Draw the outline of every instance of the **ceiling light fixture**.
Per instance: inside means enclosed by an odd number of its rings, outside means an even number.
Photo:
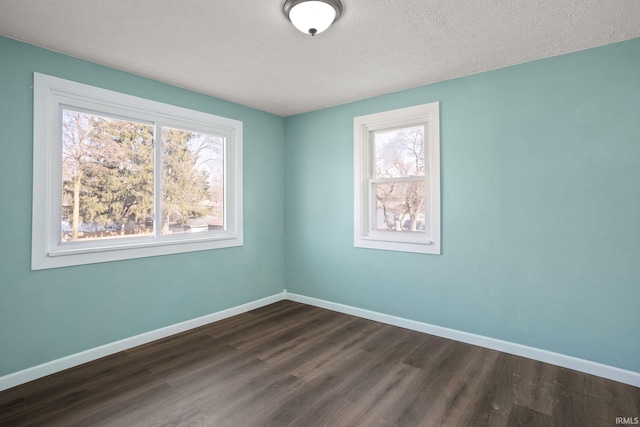
[[[323,32],[334,22],[338,19],[343,10],[343,6],[340,0],[286,0],[283,7],[284,13],[296,28],[302,32],[313,36]]]

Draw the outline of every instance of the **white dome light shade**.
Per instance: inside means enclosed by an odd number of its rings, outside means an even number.
[[[310,1],[292,2],[285,3],[285,14],[288,9],[288,18],[297,29],[304,33],[313,35],[321,33],[327,29],[337,18],[341,10],[341,3],[332,2],[309,0]],[[294,4],[289,8],[287,6],[291,4]]]

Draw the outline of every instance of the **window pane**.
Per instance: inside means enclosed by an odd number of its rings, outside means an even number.
[[[152,144],[153,126],[65,109],[62,113],[62,178],[61,223],[61,242],[96,240],[120,237],[132,237],[153,233],[152,215],[153,209],[153,167]]]
[[[405,182],[381,183],[373,184],[373,189],[376,199],[376,211],[374,221],[374,229],[380,231],[421,232],[425,232],[425,198],[424,181],[418,181],[414,182]]]
[[[162,201],[162,227],[161,231],[163,235],[221,230],[225,229],[224,214],[224,137],[168,127],[162,127],[161,134],[163,149]]]
[[[425,176],[425,161],[424,126],[413,126],[415,127],[404,128],[396,130],[374,132],[375,170],[375,178],[392,178],[416,176]]]

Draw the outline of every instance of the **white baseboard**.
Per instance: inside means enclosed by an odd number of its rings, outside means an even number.
[[[280,293],[268,297],[193,319],[158,329],[97,347],[16,372],[0,378],[0,391],[88,362],[125,350],[160,339],[249,311],[280,301],[284,298],[284,293]]]
[[[179,333],[230,317],[286,299],[400,327],[479,346],[563,367],[609,379],[634,386],[640,387],[640,373],[626,370],[586,360],[519,344],[420,322],[355,307],[291,293],[284,292],[238,306],[121,340],[58,359],[1,377],[0,378],[0,391],[103,357]]]
[[[355,316],[425,333],[519,356],[590,374],[638,387],[640,387],[640,373],[626,370],[562,354],[497,339],[411,320],[381,313],[319,299],[290,293],[285,290],[284,299],[290,300]]]

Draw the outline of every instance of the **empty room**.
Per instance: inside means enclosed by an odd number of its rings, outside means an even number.
[[[429,0],[138,0],[0,0],[0,426],[611,426],[640,424],[640,0],[571,0],[448,2]]]

